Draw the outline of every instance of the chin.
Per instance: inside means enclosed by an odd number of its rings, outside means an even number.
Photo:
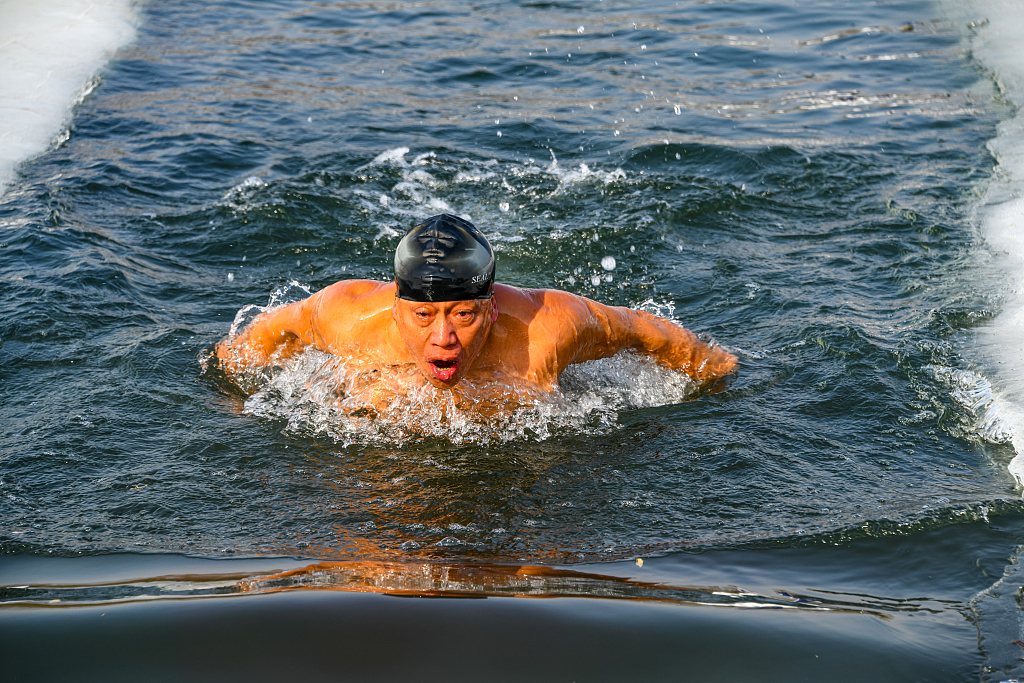
[[[441,380],[441,379],[431,375],[424,374],[425,379],[432,385],[437,388],[450,389],[456,386],[460,382],[461,378],[460,376],[454,376],[447,380]]]

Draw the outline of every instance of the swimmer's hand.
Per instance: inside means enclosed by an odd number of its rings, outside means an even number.
[[[694,349],[695,355],[705,354],[703,360],[699,361],[691,374],[697,380],[704,380],[722,378],[736,373],[738,369],[738,358],[734,355],[725,351],[719,347],[706,346],[702,349],[698,347]]]
[[[229,338],[217,343],[214,350],[214,356],[220,369],[227,373],[232,374],[239,372],[243,367],[239,354]]]

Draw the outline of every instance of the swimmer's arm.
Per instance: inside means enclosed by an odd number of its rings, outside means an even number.
[[[637,311],[622,307],[607,306],[581,297],[572,297],[578,300],[569,309],[573,312],[572,335],[575,340],[571,363],[608,357],[624,349],[631,349],[652,357],[664,366],[684,372],[694,379],[701,381],[725,376],[736,371],[738,358],[720,348],[711,346],[701,341],[690,331],[665,319],[644,311]]]
[[[315,345],[319,336],[316,332],[314,321],[322,291],[306,299],[260,314],[238,335],[232,339],[225,339],[216,346],[215,352],[223,367],[229,371],[234,372],[250,367],[267,365],[273,359],[287,358],[310,345]]]

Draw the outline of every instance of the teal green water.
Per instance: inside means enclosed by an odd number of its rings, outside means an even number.
[[[963,31],[927,3],[484,3],[469,7],[440,1],[411,5],[286,3],[143,4],[138,39],[108,62],[100,85],[74,111],[68,140],[26,164],[2,201],[0,353],[0,566],[38,558],[112,557],[109,573],[126,551],[211,559],[248,556],[480,565],[541,564],[622,577],[642,556],[670,586],[734,585],[774,602],[812,583],[817,595],[871,585],[859,614],[897,613],[893,637],[878,637],[895,660],[921,638],[953,679],[992,660],[985,634],[1009,643],[1014,622],[978,606],[1016,551],[1021,496],[1005,466],[1013,456],[1005,424],[985,419],[987,379],[963,355],[962,336],[993,317],[998,303],[978,272],[983,266],[971,216],[994,165],[984,145],[1011,110],[967,52]],[[741,375],[727,392],[686,401],[677,379],[625,357],[575,370],[562,379],[567,403],[558,410],[417,440],[396,427],[344,423],[301,394],[309,366],[279,377],[251,400],[201,362],[243,307],[288,299],[348,277],[388,279],[397,236],[416,221],[442,210],[470,217],[496,245],[499,281],[519,286],[561,288],[608,303],[658,310],[740,356]],[[946,533],[971,540],[950,579],[916,574],[913,605],[887,558],[906,544],[918,565],[947,566]],[[20,605],[58,599],[10,584],[0,599]],[[84,578],[58,598],[95,596]],[[799,569],[787,575],[778,557],[792,557]],[[103,601],[132,593],[119,582]]]

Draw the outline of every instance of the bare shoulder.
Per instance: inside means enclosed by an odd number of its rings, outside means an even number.
[[[509,314],[525,322],[540,322],[547,323],[552,320],[561,319],[585,313],[589,300],[563,291],[550,289],[524,289],[503,285],[495,284],[494,289],[499,311],[504,314]]]
[[[326,287],[311,298],[316,305],[320,314],[331,316],[339,314],[364,312],[390,306],[395,295],[395,286],[393,282],[383,282],[367,280],[345,280]]]
[[[355,344],[361,347],[372,346],[382,338],[381,332],[391,323],[390,309],[393,303],[395,291],[395,283],[364,280],[347,280],[330,285],[308,299],[310,320],[316,335],[316,345],[322,350],[338,354],[345,348]]]
[[[592,302],[588,299],[563,291],[551,289],[524,289],[495,285],[499,315],[512,315],[529,333],[530,344],[534,349],[543,348],[557,355],[561,362],[572,356],[584,332],[593,322]]]
[[[494,283],[493,289],[493,298],[501,314],[508,315],[518,319],[528,319],[533,317],[541,304],[536,298],[535,293],[540,290],[532,290]]]

